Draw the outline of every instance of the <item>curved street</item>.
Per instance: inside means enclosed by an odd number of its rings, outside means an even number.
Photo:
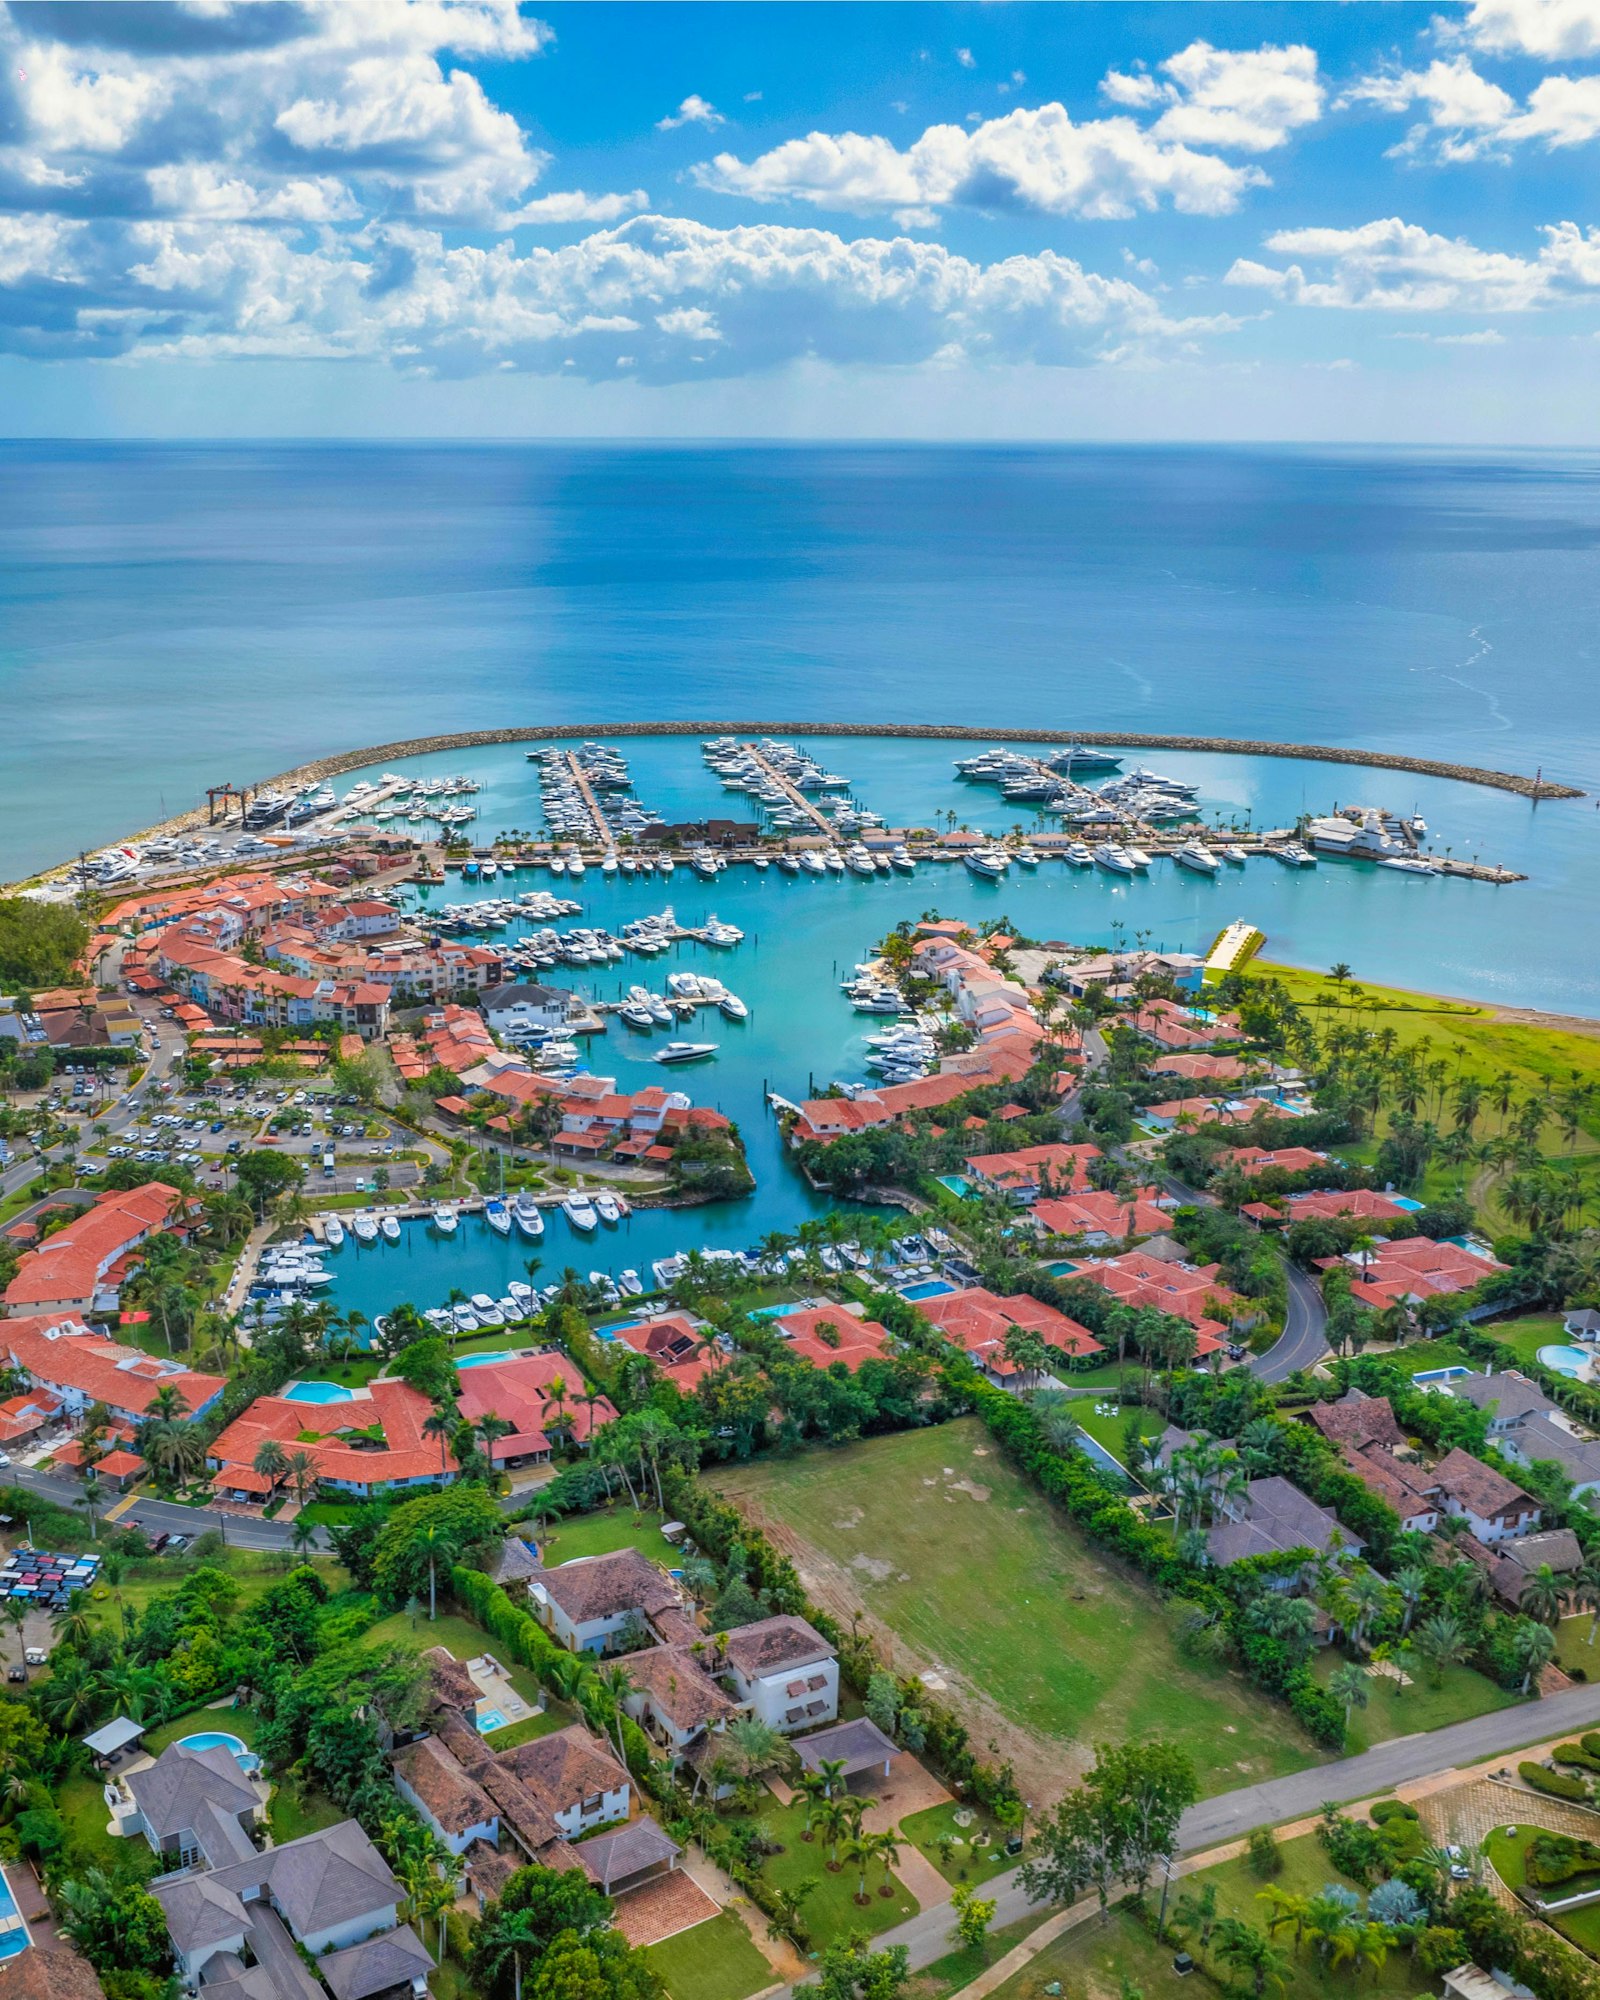
[[[1286,1258],[1285,1266],[1288,1283],[1288,1301],[1283,1334],[1265,1354],[1253,1357],[1248,1366],[1267,1384],[1277,1384],[1299,1369],[1311,1367],[1329,1351],[1326,1339],[1327,1312],[1317,1283]]]

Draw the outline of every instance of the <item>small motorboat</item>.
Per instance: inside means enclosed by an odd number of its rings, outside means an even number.
[[[512,1208],[513,1219],[522,1235],[532,1240],[540,1239],[544,1232],[544,1218],[538,1203],[528,1194],[520,1194],[516,1198]]]
[[[627,1296],[634,1297],[642,1295],[644,1287],[636,1270],[630,1268],[624,1270],[619,1274],[617,1282],[622,1293]]]
[[[386,1214],[380,1218],[379,1225],[380,1232],[387,1243],[396,1244],[400,1242],[402,1233],[398,1219],[392,1215]]]
[[[593,1199],[593,1207],[603,1222],[613,1225],[618,1224],[622,1218],[622,1211],[614,1196],[608,1193],[599,1193]]]
[[[341,1249],[347,1237],[342,1223],[336,1215],[330,1215],[326,1220],[324,1228],[324,1239],[328,1248],[335,1250]]]
[[[457,1232],[459,1218],[455,1209],[447,1204],[437,1204],[431,1212],[431,1225],[443,1235],[453,1235]]]
[[[485,1201],[483,1213],[486,1221],[492,1230],[503,1236],[509,1235],[511,1228],[511,1215],[509,1207],[503,1199],[491,1197]]]
[[[352,1228],[357,1241],[361,1245],[366,1246],[376,1243],[379,1233],[376,1218],[366,1214],[359,1214],[352,1218]]]

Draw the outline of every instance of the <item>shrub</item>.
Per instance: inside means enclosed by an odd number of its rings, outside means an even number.
[[[1528,1882],[1536,1887],[1547,1887],[1567,1881],[1575,1876],[1600,1872],[1600,1844],[1570,1836],[1540,1831],[1529,1843],[1525,1856],[1525,1870]]]
[[[1561,1772],[1551,1771],[1536,1763],[1525,1761],[1518,1765],[1519,1777],[1531,1788],[1547,1795],[1571,1801],[1587,1802],[1590,1789],[1584,1781]]]
[[[1261,1879],[1269,1879],[1281,1873],[1285,1862],[1271,1828],[1259,1827],[1252,1831],[1248,1839],[1248,1859],[1251,1870]]]
[[[1600,1773],[1600,1757],[1591,1752],[1579,1742],[1567,1742],[1557,1745],[1551,1752],[1552,1760],[1557,1764],[1575,1766]]]
[[[1396,1819],[1418,1820],[1419,1816],[1416,1807],[1397,1799],[1385,1799],[1378,1802],[1370,1810],[1370,1816],[1375,1825],[1383,1826]]]

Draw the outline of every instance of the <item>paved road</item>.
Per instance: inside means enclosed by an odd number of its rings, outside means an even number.
[[[290,1546],[292,1524],[222,1515],[159,1499],[139,1498],[128,1512],[120,1513],[111,1527],[138,1526],[151,1535],[163,1532],[182,1533],[194,1537],[211,1530],[222,1531],[231,1545],[254,1550],[278,1550]],[[16,1466],[3,1474],[4,1481],[67,1508],[82,1508],[83,1492],[79,1482]],[[106,1513],[117,1505],[117,1496],[105,1490],[97,1514],[102,1533],[107,1532]],[[329,1547],[326,1530],[318,1529],[316,1546]]]
[[[1282,1381],[1298,1369],[1310,1367],[1329,1351],[1325,1333],[1327,1313],[1317,1284],[1292,1263],[1286,1262],[1288,1301],[1284,1331],[1276,1343],[1264,1355],[1253,1357],[1249,1365],[1268,1384]]]
[[[1600,1720],[1600,1684],[1495,1712],[1432,1732],[1398,1739],[1361,1754],[1204,1801],[1186,1813],[1180,1829],[1180,1851],[1199,1852],[1242,1838],[1258,1826],[1274,1826],[1316,1814],[1327,1801],[1345,1805],[1435,1773],[1473,1766],[1526,1745],[1592,1727]],[[916,1917],[872,1940],[875,1948],[904,1943],[915,1971],[952,1949],[953,1907],[947,1902],[921,1910]],[[997,1903],[996,1929],[1036,1912],[1042,1919],[1046,1906],[1029,1902],[1014,1870],[985,1886]]]

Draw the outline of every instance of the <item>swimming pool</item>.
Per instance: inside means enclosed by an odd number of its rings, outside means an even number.
[[[325,1405],[355,1400],[354,1393],[351,1389],[334,1383],[317,1380],[292,1382],[282,1393],[284,1400],[320,1405]]]
[[[1114,1476],[1121,1485],[1126,1486],[1131,1483],[1126,1470],[1117,1459],[1096,1440],[1085,1433],[1080,1433],[1075,1441],[1080,1451],[1099,1467]]]
[[[482,1365],[510,1360],[514,1357],[514,1351],[505,1350],[479,1353],[474,1355],[458,1357],[455,1363],[458,1371]]]
[[[260,1760],[237,1736],[227,1732],[214,1731],[199,1733],[180,1739],[178,1747],[198,1752],[220,1747],[230,1751],[244,1772],[251,1773],[259,1768]]]
[[[1406,1211],[1414,1212],[1422,1210],[1426,1204],[1416,1199],[1399,1195],[1388,1197],[1393,1201],[1394,1205]]]
[[[480,1734],[487,1734],[507,1726],[507,1718],[497,1709],[490,1709],[479,1712],[477,1716],[477,1727]]]
[[[3,1871],[0,1871],[0,1961],[15,1956],[29,1947],[31,1940],[25,1921],[21,1915]]]
[[[1425,1383],[1454,1380],[1475,1372],[1463,1365],[1458,1364],[1449,1366],[1414,1372],[1412,1377],[1413,1383]]]
[[[1058,1277],[1070,1275],[1076,1272],[1078,1267],[1072,1261],[1063,1260],[1050,1264],[1046,1268],[1049,1273]]]
[[[937,1181],[959,1197],[965,1198],[969,1195],[971,1184],[966,1177],[958,1175],[936,1176]]]
[[[1567,1377],[1576,1378],[1588,1370],[1594,1357],[1584,1348],[1562,1345],[1548,1345],[1537,1350],[1537,1360],[1543,1365]]]
[[[953,1293],[958,1288],[943,1280],[929,1280],[902,1289],[900,1295],[908,1301],[922,1300]]]
[[[801,1309],[798,1302],[792,1301],[751,1310],[746,1316],[759,1319],[778,1318],[790,1315]]]

